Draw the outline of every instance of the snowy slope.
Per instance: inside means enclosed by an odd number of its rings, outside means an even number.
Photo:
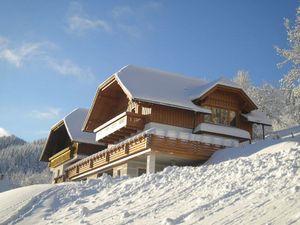
[[[205,165],[198,167],[169,167],[160,173],[129,179],[125,177],[112,179],[109,175],[96,180],[90,180],[86,182],[71,183],[59,185],[37,186],[26,187],[26,197],[20,197],[20,193],[25,193],[25,188],[21,188],[8,192],[0,193],[0,223],[27,224],[117,224],[237,224],[300,224],[300,137],[262,141],[252,145],[218,151]],[[3,201],[6,199],[12,199],[12,201]],[[14,196],[19,196],[17,201]]]

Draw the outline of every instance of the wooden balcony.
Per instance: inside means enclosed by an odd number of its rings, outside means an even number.
[[[52,156],[53,157],[49,158],[49,166],[50,168],[54,168],[60,165],[69,160],[73,157],[74,151],[72,147],[68,147],[66,148]]]
[[[145,123],[144,116],[142,115],[131,112],[124,112],[95,129],[94,132],[96,132],[96,141],[101,142],[108,144],[113,144],[135,133],[139,130],[143,130],[145,125]]]

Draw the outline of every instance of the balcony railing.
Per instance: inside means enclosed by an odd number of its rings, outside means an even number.
[[[58,166],[71,159],[72,156],[74,152],[73,151],[72,147],[68,147],[66,148],[49,158],[49,166],[50,168],[54,168]]]
[[[131,135],[135,133],[139,130],[143,130],[144,128],[145,123],[144,116],[142,115],[131,112],[124,112],[105,123],[100,126],[93,131],[96,132],[96,141],[112,144]]]

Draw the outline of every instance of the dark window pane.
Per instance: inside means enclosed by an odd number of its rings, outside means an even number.
[[[236,113],[234,111],[230,111],[229,116],[229,122],[230,126],[236,126]]]
[[[204,122],[211,122],[211,115],[204,115]]]
[[[138,176],[139,176],[146,173],[146,169],[140,168],[138,168]]]

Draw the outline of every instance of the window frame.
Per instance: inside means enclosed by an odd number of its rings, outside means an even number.
[[[235,110],[234,110],[226,108],[210,106],[205,106],[205,108],[207,108],[211,110],[212,112],[212,114],[208,114],[204,115],[203,121],[207,123],[211,123],[213,124],[226,126],[233,127],[237,127],[238,125],[238,118],[237,120],[238,112]],[[231,113],[234,113],[235,117],[233,117],[235,122],[234,121],[234,125],[232,125],[232,121],[234,120],[230,120],[231,116]],[[226,117],[223,117],[224,114],[226,114]],[[223,122],[222,121],[222,120],[226,122],[225,123]],[[225,120],[223,119],[226,118]]]

